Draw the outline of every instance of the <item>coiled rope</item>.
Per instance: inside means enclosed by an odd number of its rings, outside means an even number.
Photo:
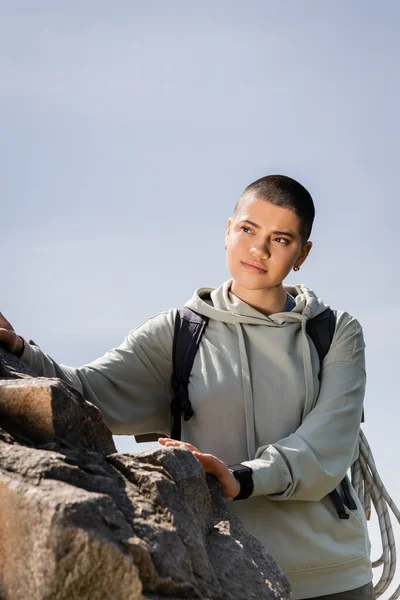
[[[371,514],[371,502],[376,512],[378,519],[383,550],[380,558],[372,563],[373,568],[384,566],[380,579],[374,588],[377,599],[387,590],[393,581],[396,569],[396,548],[389,508],[400,524],[400,512],[387,491],[377,471],[370,447],[364,434],[360,429],[359,442],[359,456],[352,466],[351,471],[352,484],[364,508],[368,521]],[[400,597],[400,584],[389,599],[396,600]]]

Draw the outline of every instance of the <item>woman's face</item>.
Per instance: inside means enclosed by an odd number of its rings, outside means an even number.
[[[228,228],[226,234],[227,256],[227,264],[237,289],[240,287],[244,290],[266,290],[279,286],[294,266],[300,266],[307,257],[312,245],[311,242],[302,243],[300,232],[300,221],[296,214],[289,209],[278,207],[264,200],[251,197],[242,201],[239,205],[234,216],[228,222]]]

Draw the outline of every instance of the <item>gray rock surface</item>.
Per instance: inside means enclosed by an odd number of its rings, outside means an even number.
[[[0,351],[0,600],[132,600],[191,599],[216,600],[283,599],[290,598],[289,584],[283,573],[258,541],[247,533],[239,519],[228,511],[221,495],[218,481],[205,475],[201,466],[189,451],[171,449],[156,449],[137,454],[117,454],[109,431],[96,408],[83,400],[79,393],[57,380],[38,378],[19,361]]]

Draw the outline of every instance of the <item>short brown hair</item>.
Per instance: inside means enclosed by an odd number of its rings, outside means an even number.
[[[243,200],[251,196],[267,201],[274,205],[289,209],[297,215],[300,221],[300,232],[303,243],[307,241],[310,236],[315,215],[315,209],[313,200],[310,194],[305,187],[295,180],[287,176],[281,175],[269,175],[259,179],[248,185],[241,195],[235,207],[234,214]]]

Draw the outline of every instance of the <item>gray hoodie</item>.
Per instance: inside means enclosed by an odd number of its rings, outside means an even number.
[[[321,370],[316,349],[306,333],[306,322],[326,309],[326,305],[303,285],[285,288],[296,298],[294,310],[266,316],[241,301],[229,292],[230,281],[216,289],[200,288],[186,305],[210,318],[195,359],[189,384],[189,394],[194,412],[192,420],[182,423],[182,439],[190,442],[204,452],[213,453],[228,464],[245,463],[253,469],[254,493],[245,501],[229,502],[230,509],[240,516],[248,530],[265,544],[291,581],[295,598],[307,598],[350,590],[369,583],[372,579],[369,542],[363,511],[353,490],[351,491],[359,509],[349,512],[349,520],[339,519],[328,493],[338,486],[357,454],[357,443],[365,386],[364,342],[361,328],[357,320],[345,312],[338,312],[334,338]],[[58,365],[38,348],[27,343],[22,357],[42,375],[59,377],[69,382],[100,408],[110,428],[117,434],[136,434],[154,432],[168,435],[171,427],[169,405],[171,396],[172,346],[176,310],[172,309],[148,320],[130,333],[120,347],[109,351],[104,357],[77,369]]]

